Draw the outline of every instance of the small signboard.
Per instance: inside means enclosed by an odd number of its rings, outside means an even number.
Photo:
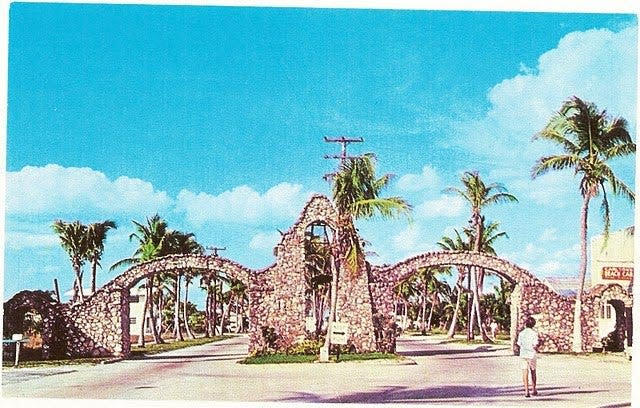
[[[623,280],[629,280],[629,281],[633,280],[633,267],[603,267],[602,270],[602,279]]]
[[[346,345],[349,335],[348,331],[349,327],[348,323],[334,322],[331,325],[331,335],[330,340],[332,344],[337,344]]]

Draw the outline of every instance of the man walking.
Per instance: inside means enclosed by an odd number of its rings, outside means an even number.
[[[536,354],[539,340],[537,332],[533,328],[536,322],[534,318],[530,316],[525,319],[525,328],[518,334],[517,344],[520,349],[520,353],[519,353],[523,375],[523,380],[525,393],[525,397],[530,398],[529,387],[529,371],[531,374],[532,395],[536,396],[537,394]]]

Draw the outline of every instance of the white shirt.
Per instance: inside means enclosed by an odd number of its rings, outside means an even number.
[[[518,336],[517,343],[520,347],[520,357],[524,358],[533,359],[536,355],[535,347],[537,346],[538,342],[538,334],[533,329],[529,328],[525,328],[520,332]]]

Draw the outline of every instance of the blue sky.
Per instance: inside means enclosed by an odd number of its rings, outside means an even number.
[[[477,169],[485,181],[503,183],[520,201],[487,209],[487,219],[499,221],[509,238],[495,244],[499,255],[527,268],[539,277],[577,275],[579,206],[578,184],[571,173],[550,174],[532,182],[528,174],[536,159],[555,148],[532,138],[567,97],[576,95],[628,120],[634,140],[637,133],[637,17],[631,14],[373,10],[13,3],[9,12],[4,298],[24,289],[52,289],[56,277],[64,291],[70,288],[73,276],[68,258],[50,227],[54,219],[90,221],[115,220],[119,229],[108,234],[99,284],[116,277],[107,267],[135,252],[135,244],[128,239],[133,223],[157,212],[175,229],[195,233],[200,244],[228,247],[222,255],[256,269],[273,263],[272,249],[282,231],[291,226],[311,193],[330,194],[330,186],[322,177],[337,165],[323,155],[338,153],[338,146],[324,143],[323,136],[363,136],[365,143],[350,146],[350,153],[376,152],[380,173],[396,174],[386,193],[405,197],[414,207],[413,223],[404,220],[359,222],[360,231],[377,255],[369,259],[373,264],[392,263],[435,248],[437,241],[466,225],[470,209],[458,198],[441,192],[447,186],[458,186],[461,172]],[[633,224],[634,206],[613,199],[613,231]],[[615,171],[630,185],[635,185],[635,160],[631,158],[613,163]],[[592,204],[590,237],[602,230],[597,203]]]

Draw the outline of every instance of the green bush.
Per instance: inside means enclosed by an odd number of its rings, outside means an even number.
[[[306,339],[302,341],[294,344],[287,350],[286,354],[295,355],[319,355],[320,349],[323,345],[324,341],[320,339],[315,340],[311,339]]]

